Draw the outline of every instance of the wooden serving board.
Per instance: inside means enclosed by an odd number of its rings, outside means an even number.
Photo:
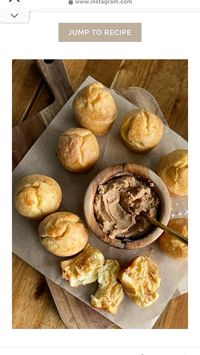
[[[54,99],[53,103],[35,115],[19,124],[13,128],[13,147],[12,151],[13,155],[13,168],[15,168],[20,161],[27,152],[60,110],[72,95],[73,94],[73,90],[67,74],[65,70],[64,66],[61,60],[52,61],[48,60],[44,61],[38,59],[37,64],[45,80],[52,92]]]
[[[73,90],[62,61],[61,60],[49,61],[38,60],[37,64],[44,78],[51,90],[54,98],[54,102],[36,115],[33,116],[13,128],[13,145],[12,149],[13,155],[13,167],[14,169],[27,152],[64,105],[73,94]],[[90,328],[92,329],[97,328],[101,329],[108,328],[118,328],[117,326],[107,319],[69,293],[46,278],[47,283],[61,318],[67,328]]]

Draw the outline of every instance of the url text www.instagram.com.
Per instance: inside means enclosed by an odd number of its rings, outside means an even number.
[[[69,4],[74,5],[72,4],[79,5],[131,5],[133,4],[133,0],[69,0]]]

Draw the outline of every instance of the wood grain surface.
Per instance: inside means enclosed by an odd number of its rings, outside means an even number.
[[[188,68],[186,60],[88,60],[65,60],[64,64],[74,90],[90,75],[107,86],[117,88],[131,86],[140,86],[150,91],[160,105],[162,111],[170,127],[186,139],[188,134],[187,117],[187,86]],[[59,315],[48,286],[52,289],[50,280],[46,283],[45,278],[15,255],[13,255],[13,328],[48,328],[52,329],[73,328],[117,328],[115,325],[65,291],[63,296],[59,290],[53,289],[57,296],[62,297],[65,307],[65,326]],[[13,65],[13,127],[37,114],[53,102],[53,96],[41,75],[35,62],[31,60],[14,60]],[[169,303],[153,328],[172,329],[188,328],[188,296],[185,294],[174,299]]]

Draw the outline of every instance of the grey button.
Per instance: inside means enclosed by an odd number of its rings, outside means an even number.
[[[142,23],[59,23],[59,42],[141,42],[142,38]]]
[[[23,10],[18,11],[14,10],[16,11],[1,10],[0,15],[0,22],[3,23],[15,23],[13,24],[20,23],[28,23],[29,21],[29,11]]]

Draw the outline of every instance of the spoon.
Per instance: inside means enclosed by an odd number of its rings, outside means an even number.
[[[188,244],[188,238],[184,236],[178,232],[173,229],[166,226],[160,222],[155,219],[151,217],[146,213],[142,211],[141,214],[144,218],[145,217],[148,222],[162,229],[171,235],[175,236],[180,240],[185,243]]]

